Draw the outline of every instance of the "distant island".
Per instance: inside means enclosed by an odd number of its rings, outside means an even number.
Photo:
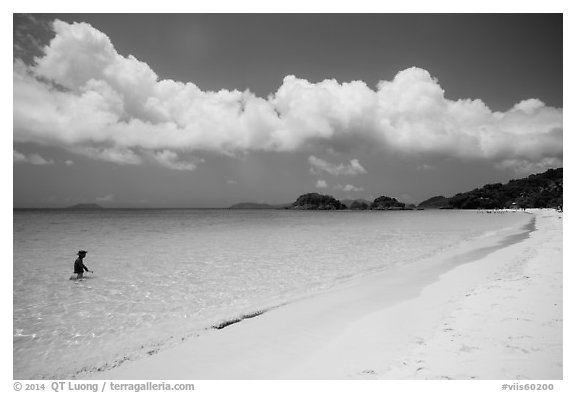
[[[369,208],[372,202],[368,200],[362,199],[356,199],[354,200],[349,199],[345,200],[340,201],[345,205],[346,205],[348,209],[355,210],[365,210]]]
[[[386,196],[382,196],[377,198],[376,198],[369,208],[372,210],[403,210],[405,207],[405,203],[400,202],[395,198],[390,197]]]
[[[446,197],[442,196],[437,196],[430,198],[422,202],[418,205],[418,208],[427,209],[445,209],[452,208],[450,204],[450,199]]]
[[[303,210],[404,210],[443,209],[492,209],[515,208],[552,208],[563,207],[563,168],[557,168],[538,174],[531,175],[526,178],[511,180],[505,184],[498,183],[486,185],[467,192],[457,194],[451,197],[435,196],[422,202],[417,206],[399,201],[395,198],[387,196],[380,196],[372,202],[364,199],[348,200],[339,201],[330,195],[324,195],[317,193],[309,193],[299,196],[296,201],[290,204],[273,205],[261,203],[244,202],[233,205],[229,209],[280,209]]]
[[[303,210],[343,210],[348,208],[341,202],[333,197],[328,195],[324,195],[316,193],[309,193],[300,196],[291,206],[290,209]]]
[[[74,210],[101,210],[105,208],[95,203],[81,203],[68,207],[67,208],[67,209]]]
[[[372,202],[361,199],[351,201],[347,199],[344,203],[336,199],[332,196],[315,193],[308,193],[301,196],[288,208],[298,210],[344,210],[348,209],[353,210],[405,210],[406,205],[394,198],[383,196],[377,198]]]
[[[356,200],[355,200],[347,207],[351,210],[367,210],[369,209],[372,202],[366,200],[360,199]]]

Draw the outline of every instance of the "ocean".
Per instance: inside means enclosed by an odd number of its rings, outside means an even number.
[[[188,209],[74,211],[70,210],[16,210],[13,215],[13,379],[73,378],[155,352],[195,337],[208,329],[244,315],[250,315],[334,288],[358,278],[415,263],[425,263],[427,258],[482,236],[525,225],[530,218],[524,213],[489,214],[472,211],[320,211]],[[82,281],[69,280],[77,252],[80,248],[89,251],[84,263],[95,272]]]

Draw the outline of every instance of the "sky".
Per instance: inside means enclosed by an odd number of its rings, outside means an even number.
[[[563,19],[561,14],[66,14],[15,14],[13,32],[13,207],[63,207],[78,203],[98,203],[107,207],[224,207],[240,202],[287,203],[307,192],[318,192],[342,199],[373,199],[384,194],[410,204],[438,195],[450,196],[488,183],[503,182],[563,165]]]

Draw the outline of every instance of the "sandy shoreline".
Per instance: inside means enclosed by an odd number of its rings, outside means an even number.
[[[562,379],[562,215],[551,210],[533,211],[536,229],[523,239],[521,233],[496,234],[507,239],[509,244],[495,246],[493,238],[480,239],[474,243],[474,252],[461,248],[431,259],[428,264],[420,264],[355,282],[345,287],[279,308],[219,330],[208,331],[199,337],[140,360],[128,361],[109,371],[78,377],[98,379],[420,379]]]

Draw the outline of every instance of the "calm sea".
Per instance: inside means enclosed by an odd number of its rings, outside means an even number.
[[[71,378],[83,371],[93,371],[124,359],[137,357],[194,337],[213,325],[238,316],[275,306],[334,287],[346,281],[397,266],[420,262],[459,243],[496,231],[526,223],[528,219],[526,214],[481,214],[463,211],[321,212],[267,210],[106,210],[102,211],[14,210],[13,309],[13,358],[15,379],[50,378]],[[84,263],[95,272],[82,282],[69,281],[78,249],[89,251]]]

